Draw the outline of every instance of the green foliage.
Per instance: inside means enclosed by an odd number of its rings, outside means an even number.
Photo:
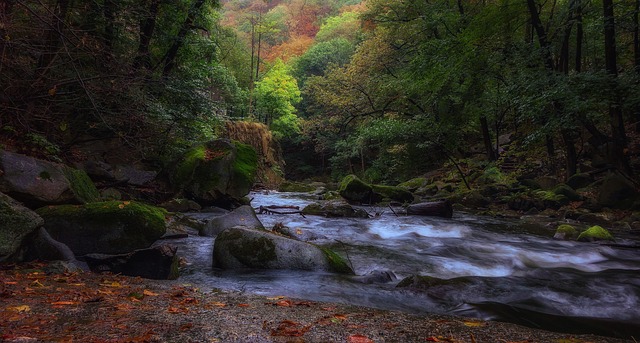
[[[295,69],[294,74],[300,81],[303,85],[306,78],[313,75],[319,76],[324,74],[328,67],[333,65],[340,66],[347,64],[351,56],[355,50],[355,44],[344,38],[340,37],[315,44],[303,55],[295,61]]]
[[[288,67],[279,59],[265,75],[262,80],[256,83],[256,112],[259,118],[263,118],[272,130],[275,137],[279,138],[286,137],[290,137],[300,131],[299,126],[298,119],[294,105],[301,100],[300,95],[296,80],[290,75]]]
[[[324,42],[339,38],[343,38],[351,42],[356,42],[360,33],[360,25],[359,14],[355,12],[344,12],[338,16],[327,18],[325,22],[321,26],[319,31],[316,35],[316,42]]]

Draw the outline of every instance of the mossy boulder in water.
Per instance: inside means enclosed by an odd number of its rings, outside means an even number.
[[[80,205],[71,205],[49,206],[41,208],[36,211],[44,220],[46,228],[52,238],[65,244],[77,255],[83,255],[91,253],[118,254],[130,252],[134,250],[148,247],[166,232],[165,216],[167,212],[163,209],[133,201],[109,201]]]
[[[355,175],[352,174],[345,177],[340,184],[338,191],[341,196],[347,200],[351,202],[366,203],[373,203],[377,202],[381,200],[381,198],[374,198],[373,188],[368,184],[361,180]]]
[[[24,238],[36,230],[36,229],[44,224],[44,220],[38,215],[15,200],[0,192],[0,261],[6,260],[18,250]]]
[[[604,241],[613,241],[614,237],[610,233],[609,231],[601,227],[596,225],[591,227],[585,231],[580,234],[577,239],[579,241],[585,241],[589,242],[606,240]]]
[[[282,183],[281,183],[278,189],[278,191],[283,192],[298,192],[303,193],[312,192],[316,190],[318,188],[313,185],[308,184],[299,182],[287,181]]]
[[[574,226],[567,224],[562,224],[557,227],[554,237],[555,239],[568,240],[576,238],[578,234],[578,232]]]
[[[265,230],[257,230],[239,226],[224,231],[216,237],[213,250],[213,267],[224,269],[254,268],[259,269],[286,269],[324,271],[353,274],[353,271],[341,257],[330,250],[308,243],[281,236]]]
[[[396,186],[405,189],[411,192],[414,192],[421,188],[427,186],[427,179],[423,177],[418,177],[399,184]]]
[[[193,148],[185,154],[182,160],[178,162],[171,176],[171,181],[176,190],[182,191],[189,197],[203,204],[212,205],[228,206],[230,200],[238,200],[248,194],[254,182],[257,166],[257,156],[255,150],[249,146],[238,142],[232,142],[228,140],[215,140]]]
[[[356,175],[349,175],[344,178],[340,184],[338,192],[345,199],[350,202],[369,204],[378,203],[384,200],[396,201],[401,203],[412,202],[414,198],[412,193],[403,188],[399,187],[379,185],[371,185],[361,180]]]
[[[343,201],[330,201],[328,202],[311,204],[306,206],[302,211],[303,214],[310,215],[316,215],[333,218],[337,217],[358,218],[370,218],[369,214],[365,211],[361,209],[355,208],[348,204]]]
[[[84,171],[71,168],[61,164],[37,159],[23,155],[4,151],[0,151],[0,170],[4,171],[0,175],[0,191],[1,191],[33,208],[45,205],[54,204],[76,203],[77,204],[93,202],[99,200],[99,193],[91,180]]]

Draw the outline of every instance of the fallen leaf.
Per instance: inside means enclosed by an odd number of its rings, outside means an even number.
[[[9,311],[21,313],[26,312],[28,312],[32,309],[27,305],[19,305],[21,306],[9,307],[6,309]]]
[[[145,289],[143,292],[143,295],[148,296],[158,296],[159,294],[153,292]]]
[[[239,307],[250,307],[250,305],[248,304],[242,303],[237,305]]]
[[[179,331],[183,331],[181,332],[187,331],[193,328],[193,324],[191,323],[186,323],[188,324],[184,324],[180,326]]]
[[[427,338],[426,337],[426,341],[435,342],[440,342],[440,340],[436,337],[432,336]]]
[[[290,300],[282,300],[277,302],[274,304],[277,306],[285,307],[289,307],[292,306],[292,301]]]
[[[228,306],[224,303],[219,302],[215,302],[210,304],[213,306],[217,307],[221,307],[219,308],[224,307]]]
[[[348,343],[373,343],[373,341],[367,337],[362,335],[356,334],[354,335],[350,335],[348,338]]]
[[[56,302],[52,302],[51,305],[58,306],[70,305],[74,305],[78,304],[77,302],[69,301],[58,301]]]
[[[478,327],[483,326],[487,323],[480,321],[463,321],[464,325],[468,327]]]
[[[33,281],[30,285],[30,286],[35,287],[46,287],[38,280]]]
[[[280,300],[286,298],[285,296],[276,296],[274,297],[268,297],[265,299],[270,300]]]

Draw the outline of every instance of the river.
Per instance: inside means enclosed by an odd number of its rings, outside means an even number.
[[[203,287],[242,291],[271,296],[278,295],[320,301],[338,302],[415,313],[441,313],[468,316],[489,320],[500,320],[557,331],[640,338],[640,249],[624,246],[638,246],[632,239],[620,239],[613,245],[552,240],[553,231],[513,220],[505,220],[455,213],[453,219],[413,216],[397,216],[388,208],[365,208],[380,215],[370,219],[343,219],[293,215],[258,215],[266,228],[280,222],[291,228],[311,231],[322,237],[313,243],[329,247],[348,260],[359,277],[377,271],[389,271],[397,276],[397,281],[364,283],[362,278],[328,273],[284,270],[258,270],[224,271],[211,269],[212,238],[195,236],[174,242],[188,262],[182,273],[181,280]],[[427,291],[418,291],[396,288],[398,282],[409,275],[422,275],[445,279],[461,277],[464,282],[455,287],[442,287]],[[253,207],[273,205],[303,206],[315,202],[307,193],[251,193]]]

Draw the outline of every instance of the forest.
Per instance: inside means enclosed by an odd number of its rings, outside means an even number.
[[[0,300],[0,342],[91,342],[274,341],[281,339],[362,342],[384,341],[509,342],[621,342],[640,337],[640,281],[637,275],[640,247],[640,0],[0,0]]]
[[[1,7],[1,124],[3,144],[66,160],[82,159],[74,148],[89,140],[117,139],[127,153],[162,167],[194,142],[216,137],[226,119],[264,122],[281,144],[287,162],[286,177],[297,179],[326,176],[335,180],[353,172],[372,182],[397,183],[422,174],[444,163],[458,163],[479,153],[486,155],[479,168],[502,163],[506,157],[520,161],[521,165],[568,178],[595,159],[633,176],[638,152],[633,142],[640,111],[638,20],[638,1],[463,1],[414,2],[410,1],[300,0],[276,1],[102,1],[85,3],[63,0],[34,2],[6,1]],[[511,134],[518,141],[519,151],[505,151],[499,137]]]

